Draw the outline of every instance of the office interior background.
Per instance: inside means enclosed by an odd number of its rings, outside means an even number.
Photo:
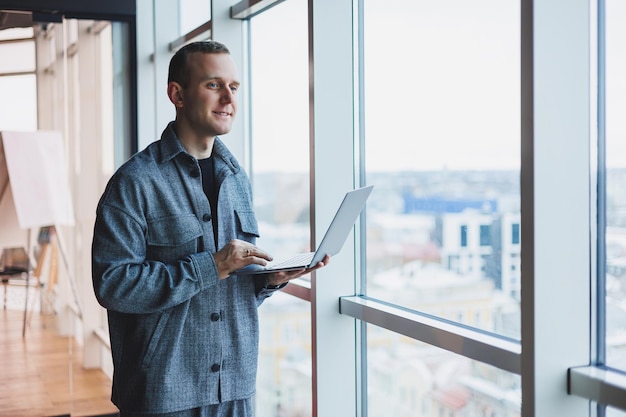
[[[246,0],[152,0],[93,2],[0,1],[0,131],[52,130],[62,132],[75,224],[58,227],[67,259],[46,312],[57,315],[58,331],[80,341],[84,367],[112,372],[105,311],[97,304],[91,288],[90,249],[97,201],[115,168],[158,137],[175,112],[166,95],[167,66],[173,53],[187,42],[212,38],[228,45],[243,79],[238,116],[233,131],[222,138],[251,175],[262,236],[257,243],[276,257],[316,246],[346,190],[372,184],[375,188],[345,247],[325,269],[292,283],[261,306],[260,358],[255,406],[259,416],[292,417],[551,417],[626,416],[626,66],[626,3],[616,0]],[[33,245],[33,231],[17,227],[8,197],[0,201],[0,246]]]

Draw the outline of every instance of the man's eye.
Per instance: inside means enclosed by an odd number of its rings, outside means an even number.
[[[209,82],[208,85],[209,88],[219,88],[219,84],[216,82]]]
[[[230,85],[231,92],[235,93],[237,92],[239,87],[235,85],[231,86]]]

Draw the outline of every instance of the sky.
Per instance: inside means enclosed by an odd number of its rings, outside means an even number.
[[[437,5],[442,2],[390,1],[365,1],[365,112],[365,132],[368,170],[411,170],[492,168],[497,169],[518,169],[520,136],[519,76],[519,14],[517,2],[447,0],[442,8]],[[275,7],[265,16],[258,16],[253,20],[252,35],[254,87],[252,100],[263,104],[253,106],[253,140],[263,144],[254,148],[256,169],[260,171],[276,169],[276,149],[284,149],[288,155],[297,155],[308,150],[308,77],[306,15],[306,0],[290,0]],[[298,171],[308,164],[307,159],[281,160],[281,169]]]
[[[519,1],[485,0],[449,0],[441,1],[389,0],[384,2],[365,0],[365,60],[364,83],[366,164],[369,171],[464,169],[519,169],[521,138],[520,22]],[[306,53],[306,0],[289,0],[271,9],[269,13],[253,18],[252,61],[254,79],[252,127],[256,171],[275,170],[279,158],[282,170],[302,171],[309,159],[291,157],[308,153],[308,67]],[[607,75],[611,91],[608,95],[607,113],[609,157],[609,166],[626,166],[626,119],[622,116],[626,110],[626,32],[626,5],[618,0],[607,0],[610,16],[608,20],[609,54]],[[278,150],[290,155],[289,159],[275,157]]]

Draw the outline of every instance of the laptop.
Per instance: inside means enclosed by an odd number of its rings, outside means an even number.
[[[295,255],[285,259],[268,262],[265,266],[254,264],[249,265],[235,272],[235,274],[261,274],[279,271],[285,271],[310,268],[322,261],[327,254],[333,256],[339,253],[345,242],[352,228],[363,208],[371,192],[373,186],[367,186],[347,192],[323,238],[319,246],[315,252],[308,252]]]

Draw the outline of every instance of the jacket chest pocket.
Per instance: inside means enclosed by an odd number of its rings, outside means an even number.
[[[149,221],[147,225],[147,244],[146,255],[147,259],[168,262],[179,260],[190,254],[197,253],[201,247],[202,229],[195,215],[191,214],[170,216]]]
[[[246,210],[236,209],[235,212],[237,220],[238,230],[237,229],[238,237],[241,239],[250,241],[252,239],[258,238],[259,236],[258,224],[254,212],[251,210]]]

